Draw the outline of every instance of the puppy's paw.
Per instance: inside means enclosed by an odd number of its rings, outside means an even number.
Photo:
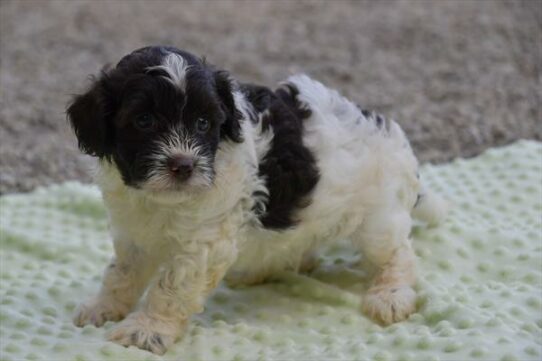
[[[79,327],[82,327],[88,324],[92,324],[98,327],[102,326],[106,321],[118,321],[123,319],[129,311],[129,307],[120,303],[112,298],[106,297],[97,297],[78,306],[73,319],[74,324]]]
[[[415,311],[416,303],[416,293],[410,286],[385,286],[377,286],[370,288],[365,297],[363,304],[363,312],[374,320],[385,325],[404,320]]]
[[[156,354],[164,354],[180,335],[186,325],[186,321],[182,322],[176,319],[169,320],[159,319],[151,317],[142,311],[138,311],[131,314],[124,320],[111,330],[108,336],[109,340],[124,346],[135,346],[141,349],[149,351]]]

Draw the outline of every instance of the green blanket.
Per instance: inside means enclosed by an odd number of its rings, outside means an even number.
[[[222,286],[207,300],[205,313],[194,317],[185,337],[161,357],[132,347],[126,348],[105,341],[105,332],[114,325],[109,321],[103,329],[90,326],[80,329],[72,325],[71,319],[75,305],[97,291],[103,270],[112,252],[105,211],[98,190],[92,186],[70,183],[39,189],[30,194],[8,195],[0,198],[1,215],[0,360],[7,360],[393,360],[541,360],[542,354],[542,143],[523,141],[504,148],[491,150],[474,159],[456,161],[448,165],[423,167],[422,176],[433,189],[451,201],[453,206],[448,219],[437,228],[415,227],[412,235],[419,260],[418,311],[407,321],[384,328],[372,322],[360,313],[361,298],[368,282],[360,257],[344,244],[327,250],[312,275],[282,274],[277,282],[243,289],[232,289]]]

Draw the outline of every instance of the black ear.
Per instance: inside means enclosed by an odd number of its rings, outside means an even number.
[[[111,102],[105,88],[106,77],[104,73],[99,79],[93,79],[93,83],[90,89],[84,94],[75,96],[67,110],[67,116],[77,137],[79,147],[84,153],[101,158],[110,156],[110,140],[112,136],[108,121],[111,114]]]
[[[235,104],[233,92],[234,87],[227,71],[215,71],[215,81],[217,93],[219,96],[222,102],[223,109],[226,115],[226,119],[221,128],[221,134],[235,142],[239,143],[243,142],[242,130],[241,127],[242,113],[237,108]]]

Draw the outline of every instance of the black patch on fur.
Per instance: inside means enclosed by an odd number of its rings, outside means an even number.
[[[363,108],[358,105],[357,106],[357,107],[361,112],[364,117],[370,122],[374,122],[378,129],[384,129],[389,130],[389,123],[384,116],[381,115]]]
[[[215,71],[215,80],[217,92],[222,101],[222,109],[226,115],[226,119],[221,128],[222,128],[221,136],[224,138],[228,138],[240,144],[243,141],[241,125],[242,114],[235,106],[233,94],[232,95],[233,86],[228,73],[225,71]]]
[[[376,117],[376,124],[379,129],[381,129],[385,122],[383,117],[377,114]]]
[[[78,146],[84,153],[101,158],[109,158],[113,144],[114,134],[113,128],[109,120],[117,105],[115,99],[111,97],[110,90],[107,83],[107,74],[104,69],[98,78],[92,77],[91,79],[93,83],[90,89],[85,93],[74,97],[72,103],[68,106],[67,113],[73,129],[78,139]]]
[[[371,114],[371,112],[365,109],[362,109],[360,108],[361,111],[363,116],[366,118],[369,118]]]
[[[419,205],[421,201],[424,196],[424,194],[419,193],[417,196],[415,203],[413,207],[414,208],[415,208]]]
[[[308,206],[310,202],[309,195],[319,181],[319,173],[314,156],[302,143],[303,127],[303,121],[312,114],[309,109],[297,99],[298,91],[294,85],[290,84],[273,92],[266,88],[246,84],[242,88],[253,105],[258,112],[266,112],[261,121],[263,130],[272,130],[274,135],[270,149],[259,165],[259,176],[264,179],[269,192],[265,212],[260,209],[253,209],[264,227],[278,230],[290,228],[296,224],[295,213],[298,209]]]
[[[257,113],[262,113],[271,106],[272,101],[276,98],[275,94],[267,87],[251,84],[241,84],[240,86],[241,90],[251,104],[254,108]]]

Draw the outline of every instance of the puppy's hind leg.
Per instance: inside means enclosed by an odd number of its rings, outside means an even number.
[[[355,239],[368,261],[377,266],[378,272],[363,301],[363,311],[374,320],[386,325],[406,319],[409,315],[415,311],[416,294],[412,287],[415,283],[415,257],[408,236],[410,232],[411,224],[410,213],[391,209],[383,209],[372,214],[365,220]]]

